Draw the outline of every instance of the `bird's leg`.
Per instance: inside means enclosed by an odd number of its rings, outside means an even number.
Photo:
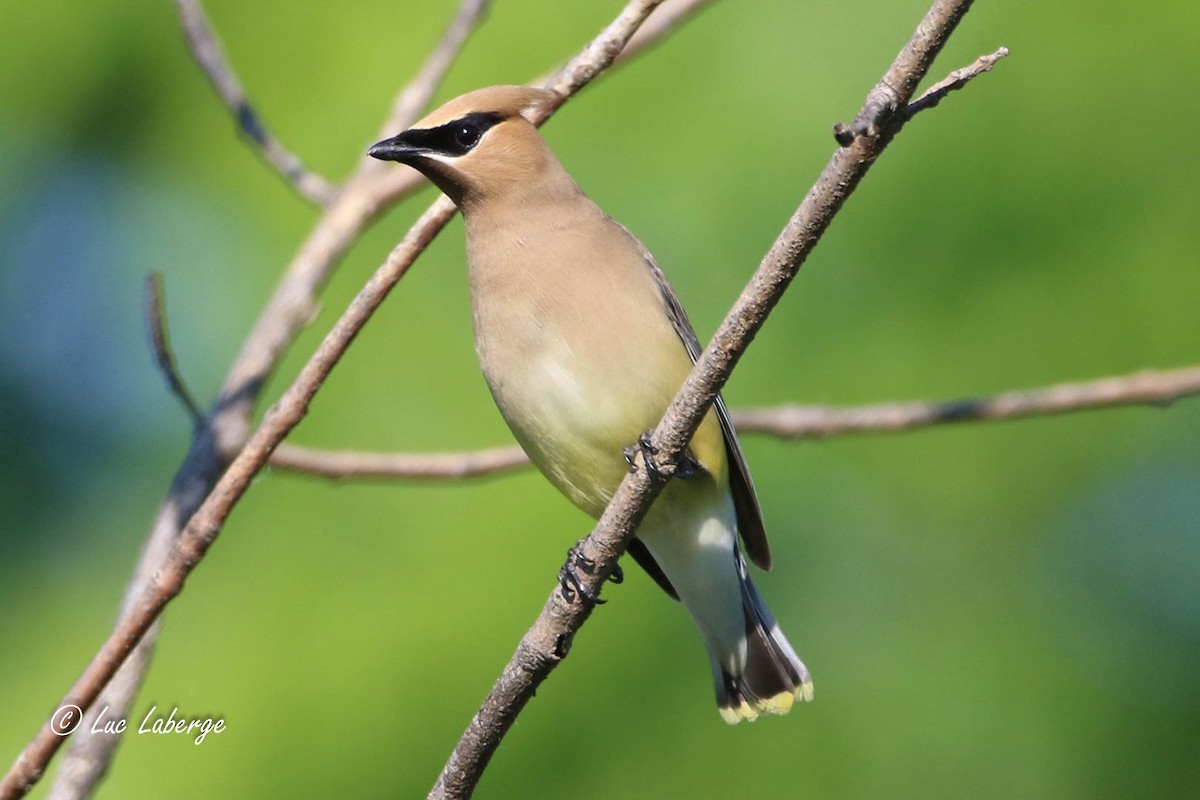
[[[640,450],[648,473],[654,480],[665,481],[673,477],[687,479],[693,476],[700,465],[689,450],[685,450],[672,469],[666,465],[660,466],[655,458],[660,450],[651,443],[651,437],[652,431],[648,430],[639,436],[636,444],[625,448],[624,453],[625,458],[630,467],[630,472],[637,472],[636,455]]]
[[[578,573],[582,572],[589,575],[593,573],[596,565],[594,560],[583,555],[578,543],[569,549],[566,561],[558,574],[562,597],[569,603],[573,603],[577,595],[587,602],[597,605],[608,602],[586,588],[583,584]],[[618,584],[622,583],[624,578],[622,569],[617,565],[607,580]]]
[[[692,477],[701,466],[688,448],[682,454],[676,464],[675,473],[674,477],[686,480]]]

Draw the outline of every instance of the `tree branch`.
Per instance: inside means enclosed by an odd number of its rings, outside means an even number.
[[[1001,59],[1009,55],[1008,48],[1002,47],[993,53],[980,57],[970,65],[953,71],[949,76],[928,89],[918,98],[906,105],[903,118],[907,121],[920,112],[934,107],[940,103],[950,92],[964,88],[970,80],[990,70]]]
[[[195,401],[178,371],[174,354],[171,348],[164,310],[165,301],[162,274],[153,270],[146,278],[144,292],[144,313],[153,354],[157,365],[172,392],[186,409],[195,429],[204,424],[204,415]]]
[[[529,465],[528,457],[519,446],[498,447],[465,452],[425,453],[381,453],[357,451],[334,451],[315,449],[284,443],[277,448],[270,458],[270,468],[332,479],[407,479],[450,480],[508,472]]]
[[[714,2],[714,0],[664,0],[633,36],[619,55],[615,63],[625,63],[656,44],[661,38],[670,33],[681,23]]]
[[[251,105],[240,82],[225,57],[205,15],[199,0],[175,0],[180,22],[190,51],[223,103],[227,106],[241,130],[255,145],[268,164],[302,196],[320,206],[329,205],[338,190],[318,174],[305,168],[299,158],[286,149],[280,141],[270,134]]]
[[[935,25],[926,26],[928,14],[881,79],[870,92],[862,108],[850,125],[840,123],[834,126],[835,139],[844,147],[849,147],[857,137],[885,138],[884,145],[898,132],[905,120],[904,115],[898,112],[907,105],[917,86],[926,76],[934,58],[941,49],[953,29],[953,25],[948,29]],[[955,24],[968,11],[973,0],[954,3]],[[947,3],[934,2],[934,11]]]
[[[1200,365],[1166,371],[1146,371],[1085,382],[1061,384],[1029,390],[1005,392],[991,397],[934,402],[887,403],[847,408],[832,408],[816,406],[790,406],[762,409],[749,409],[733,414],[739,431],[769,434],[783,439],[821,439],[848,434],[902,432],[948,423],[1014,420],[1133,405],[1167,405],[1175,400],[1200,394]]]
[[[169,554],[143,585],[147,588],[123,610],[115,629],[60,704],[88,709],[171,600],[181,592],[186,579],[216,539],[230,512],[274,449],[306,413],[313,396],[371,315],[419,254],[453,215],[454,206],[442,197],[426,211],[350,305],[278,403],[269,410],[259,428],[233,460],[180,533],[169,546]],[[632,34],[662,0],[632,0],[614,21],[555,77],[554,86],[565,98],[574,94],[611,63]],[[48,720],[0,783],[0,798],[21,797],[30,790],[63,740]],[[272,361],[255,377],[253,370],[260,358],[240,359],[230,374],[236,388],[234,398],[223,392],[216,405],[220,408],[251,402],[240,396],[244,391],[256,397]],[[264,348],[253,332],[246,348],[267,355],[285,344]],[[302,323],[285,314],[281,320],[259,321],[273,329]],[[268,316],[277,303],[289,308],[294,298],[277,296],[263,316]],[[302,288],[289,285],[289,294],[302,293]],[[546,118],[554,109],[543,109]]]
[[[904,121],[892,115],[878,113],[873,124],[847,146],[839,148],[759,266],[752,279],[700,357],[652,436],[660,466],[676,463],[729,374],[832,219]],[[521,640],[513,656],[457,744],[431,792],[429,798],[469,798],[501,740],[542,681],[567,654],[571,640],[592,610],[590,603],[565,603],[556,585],[534,625]],[[577,545],[583,559],[596,566],[580,578],[585,587],[576,594],[599,593],[648,508],[664,485],[650,477],[639,456],[639,469],[624,478],[594,530]],[[884,96],[895,108],[906,104],[938,52],[970,5],[970,0],[937,0],[880,83],[872,90],[859,120]]]
[[[865,433],[898,433],[949,423],[1014,420],[1134,405],[1168,405],[1176,400],[1200,394],[1200,365],[1165,371],[1146,371],[1085,382],[1061,384],[1028,390],[1012,391],[985,398],[876,404],[841,408],[815,405],[791,405],[730,411],[736,428],[740,434],[760,434],[788,440],[810,440]],[[506,473],[529,465],[528,458],[518,445],[459,452],[425,453],[393,453],[323,450],[284,443],[278,447],[270,459],[271,468],[335,480],[349,479],[452,480]]]
[[[971,65],[952,71],[949,76],[931,87],[917,99],[907,103],[901,109],[899,99],[886,79],[875,90],[854,122],[849,125],[838,123],[833,127],[835,139],[843,146],[848,146],[856,137],[864,135],[877,135],[884,123],[895,114],[902,125],[922,111],[935,107],[952,91],[962,89],[971,80],[992,69],[996,62],[1010,54],[1008,48],[1002,47],[991,54],[979,57]],[[903,52],[897,63],[906,56]]]

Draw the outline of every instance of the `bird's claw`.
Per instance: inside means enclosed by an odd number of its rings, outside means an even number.
[[[672,467],[665,465],[660,466],[656,458],[660,449],[651,443],[651,431],[647,431],[640,435],[635,445],[631,445],[624,450],[624,456],[630,467],[630,474],[637,471],[636,454],[641,452],[647,473],[654,479],[658,481],[665,481],[672,477],[687,479],[695,474],[698,463],[689,452],[685,452]]]
[[[566,602],[573,603],[578,596],[592,605],[599,605],[607,602],[585,586],[579,576],[579,571],[591,576],[596,567],[595,560],[583,555],[578,544],[569,549],[566,561],[558,574],[562,597]],[[622,583],[624,578],[622,569],[617,564],[607,579],[616,584]]]

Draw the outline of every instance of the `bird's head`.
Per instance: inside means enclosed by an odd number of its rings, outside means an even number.
[[[377,159],[396,161],[412,166],[427,176],[459,205],[528,184],[544,172],[553,158],[530,120],[539,108],[553,106],[561,97],[551,90],[522,86],[496,86],[477,90],[450,101],[398,135],[373,145],[367,154]]]

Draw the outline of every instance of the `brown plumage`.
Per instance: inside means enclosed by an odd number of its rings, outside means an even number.
[[[475,91],[449,102],[405,132],[370,148],[374,157],[407,163],[429,176],[461,209],[465,218],[475,341],[482,369],[499,410],[531,460],[558,489],[584,511],[598,518],[627,469],[622,451],[658,422],[700,352],[699,342],[665,277],[643,245],[585,196],[546,145],[527,117],[537,105],[557,99],[546,90],[504,85]],[[629,551],[668,593],[681,600],[698,626],[709,648],[719,708],[729,723],[788,710],[796,698],[811,699],[810,675],[778,628],[748,576],[737,542],[739,532],[753,563],[769,569],[770,555],[752,482],[723,402],[718,399],[690,443],[697,474],[668,485],[645,519]]]

